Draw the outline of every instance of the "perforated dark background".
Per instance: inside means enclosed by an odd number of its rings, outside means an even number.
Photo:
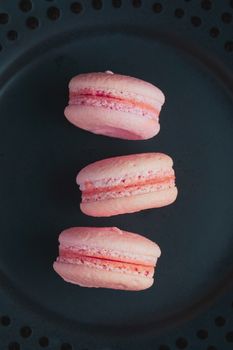
[[[233,52],[233,0],[194,0],[154,1],[138,0],[126,1],[116,0],[108,1],[95,0],[91,1],[47,0],[0,0],[0,87],[6,82],[9,70],[17,70],[21,63],[25,52],[28,54],[40,44],[40,50],[44,51],[49,49],[48,37],[53,37],[57,40],[69,31],[75,38],[77,31],[92,27],[117,28],[122,31],[133,23],[134,27],[143,26],[148,30],[152,27],[163,33],[172,31],[175,36],[190,43],[190,47],[204,49],[207,55],[212,56],[232,72]],[[23,296],[20,303],[13,290],[5,286],[4,276],[2,274],[0,292],[0,349],[12,350],[37,349],[45,348],[50,349],[69,350],[73,349],[84,350],[98,349],[103,350],[130,348],[130,343],[123,347],[118,343],[107,342],[103,347],[95,344],[95,337],[87,339],[84,335],[80,335],[79,341],[74,335],[75,329],[69,330],[54,326],[56,320],[43,318],[43,310],[32,310],[29,305],[25,306]],[[214,304],[207,306],[205,312],[195,315],[193,319],[181,324],[160,336],[156,336],[152,339],[148,349],[166,350],[183,349],[208,350],[223,350],[233,349],[233,292],[228,288],[221,299],[216,299]],[[229,87],[232,82],[229,75]]]

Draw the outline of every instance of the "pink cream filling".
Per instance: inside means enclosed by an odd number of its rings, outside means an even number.
[[[108,260],[120,261],[122,262],[131,263],[148,266],[154,266],[157,259],[155,256],[149,255],[144,255],[140,254],[140,255],[122,251],[99,248],[90,248],[86,246],[79,246],[81,247],[66,245],[64,243],[59,248],[60,252],[60,256],[74,258],[82,256],[86,256],[96,258],[100,258]]]
[[[89,181],[84,184],[84,188],[82,190],[82,202],[98,201],[101,200],[115,198],[130,196],[139,194],[143,194],[158,191],[164,190],[175,186],[175,174],[171,174],[166,176],[139,180],[129,183],[125,184],[124,182],[114,186],[96,187]]]
[[[91,256],[80,254],[79,250],[76,252],[67,248],[65,249],[60,246],[59,253],[60,254],[57,260],[58,262],[79,265],[86,264],[84,265],[88,266],[103,270],[118,271],[118,272],[134,274],[141,275],[152,278],[154,273],[154,265],[148,265],[140,263],[130,261],[110,259],[110,257],[101,256]]]
[[[136,98],[130,97],[127,98],[122,96],[116,96],[108,92],[90,89],[85,89],[77,91],[70,91],[69,102],[70,105],[82,105],[98,107],[103,107],[108,109],[120,111],[125,112],[132,113],[158,120],[159,115],[161,107],[152,104],[145,101],[140,101]]]

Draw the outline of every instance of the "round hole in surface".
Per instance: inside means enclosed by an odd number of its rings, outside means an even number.
[[[227,341],[228,342],[233,343],[233,332],[228,332],[225,337]]]
[[[162,10],[162,5],[159,3],[155,3],[153,6],[153,11],[156,13],[160,13]]]
[[[0,322],[2,326],[9,326],[11,322],[10,318],[6,315],[5,315],[0,318]],[[2,46],[1,47],[2,49]]]
[[[31,328],[27,326],[25,326],[20,329],[20,334],[23,338],[27,338],[31,336],[32,332]]]
[[[205,10],[210,10],[212,6],[212,1],[210,0],[202,0],[201,5],[201,7]]]
[[[60,11],[57,7],[51,6],[53,7],[49,7],[47,11],[47,15],[49,19],[53,20],[57,20],[60,16]]]
[[[0,13],[0,24],[4,24],[8,23],[9,19],[9,15],[6,13]]]
[[[206,350],[217,350],[217,348],[216,347],[211,345],[212,346],[208,346]]]
[[[231,23],[232,19],[232,14],[227,12],[226,12],[222,14],[221,18],[224,23]]]
[[[225,325],[226,321],[222,316],[219,316],[215,318],[215,325],[219,327],[223,327]]]
[[[196,16],[192,16],[194,17],[191,17],[191,22],[194,27],[199,27],[200,26],[202,22],[200,18]]]
[[[177,8],[174,13],[177,18],[182,18],[184,15],[184,10],[180,8]]]
[[[102,1],[100,0],[92,0],[92,5],[94,9],[99,10],[102,8]]]
[[[133,7],[137,8],[141,7],[142,3],[141,5],[141,0],[133,0],[132,3]]]
[[[18,36],[17,32],[15,30],[11,30],[7,32],[7,38],[12,41],[16,40]]]
[[[11,342],[8,346],[8,350],[20,350],[20,344],[16,342]]]
[[[220,30],[216,27],[212,27],[209,32],[211,37],[214,38],[215,38],[220,34]]]
[[[201,330],[198,330],[196,334],[198,338],[203,340],[208,338],[208,331],[203,329],[199,329]]]
[[[30,17],[26,20],[26,24],[28,28],[32,29],[36,29],[39,25],[39,20],[35,17]]]
[[[224,46],[226,51],[228,52],[232,52],[233,50],[233,41],[227,41]]]
[[[63,343],[61,346],[60,350],[72,350],[72,348],[71,344],[67,343]]]
[[[42,347],[47,347],[49,344],[49,339],[46,337],[44,336],[40,338],[39,341],[39,345]]]
[[[19,7],[21,11],[26,12],[30,11],[32,8],[32,4],[30,0],[23,0],[19,2]]]
[[[81,12],[83,8],[81,3],[77,2],[73,2],[70,6],[71,11],[74,13],[79,13]]]
[[[176,342],[176,347],[179,349],[183,349],[187,348],[188,344],[187,340],[184,338],[181,337],[177,339]]]
[[[121,0],[112,0],[112,6],[115,8],[120,8],[122,4]]]
[[[159,350],[170,350],[170,347],[166,345],[160,345],[159,348]]]

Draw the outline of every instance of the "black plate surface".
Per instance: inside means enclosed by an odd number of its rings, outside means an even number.
[[[171,37],[131,29],[108,31],[104,29],[85,32],[50,41],[49,49],[45,50],[39,46],[28,54],[7,72],[8,78],[0,90],[1,125],[0,130],[0,159],[1,163],[0,182],[1,233],[0,264],[4,282],[1,288],[11,291],[12,296],[26,308],[42,315],[42,319],[50,320],[55,327],[72,328],[72,338],[77,329],[87,337],[93,335],[102,344],[101,337],[138,337],[153,334],[165,334],[167,329],[191,318],[194,312],[200,312],[215,300],[231,282],[233,267],[233,215],[233,162],[232,158],[233,142],[232,95],[227,71],[212,58]],[[100,289],[88,289],[64,283],[53,271],[52,264],[57,255],[57,238],[60,231],[71,226],[116,226],[126,230],[143,234],[160,245],[162,252],[158,265],[155,284],[150,290],[135,293]],[[137,77],[158,85],[166,94],[166,102],[161,114],[161,130],[158,136],[148,141],[125,141],[92,134],[81,130],[68,123],[63,114],[67,101],[67,85],[70,78],[79,73],[106,70]],[[84,166],[94,161],[113,156],[154,151],[168,153],[173,158],[179,192],[177,201],[169,207],[109,218],[93,218],[83,215],[79,209],[80,195],[75,179],[77,172]]]

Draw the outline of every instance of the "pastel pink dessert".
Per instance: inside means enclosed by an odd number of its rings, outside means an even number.
[[[78,174],[76,180],[82,192],[82,200],[80,207],[83,213],[92,216],[108,216],[136,212],[145,209],[162,207],[174,202],[177,196],[177,189],[175,185],[175,174],[173,168],[173,160],[168,156],[161,153],[146,153],[110,158],[92,163],[81,170]]]
[[[118,138],[133,140],[148,139],[156,135],[160,131],[159,118],[160,111],[165,99],[164,94],[156,87],[149,83],[139,79],[127,76],[116,74],[108,71],[104,73],[98,73],[80,74],[71,79],[69,86],[69,103],[64,112],[67,119],[73,124],[81,128],[95,133]]]
[[[154,281],[153,276],[156,263],[161,254],[160,249],[157,244],[146,238],[137,234],[121,230],[115,227],[76,227],[65,230],[59,236],[60,247],[59,245],[59,256],[53,265],[54,269],[65,281],[85,287],[98,287],[136,291],[146,289],[152,286]]]

